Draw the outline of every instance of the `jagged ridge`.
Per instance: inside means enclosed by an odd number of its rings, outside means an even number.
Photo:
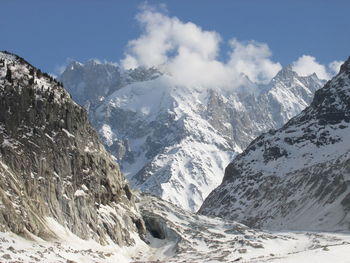
[[[91,82],[98,88],[96,93],[109,90],[109,95],[96,102],[92,96],[85,96],[84,104],[90,104],[89,115],[107,148],[117,159],[133,186],[144,191],[152,193],[195,212],[209,193],[221,182],[225,166],[232,160],[232,155],[242,150],[257,136],[264,131],[279,127],[309,104],[315,91],[324,83],[315,76],[299,77],[289,66],[280,72],[268,85],[258,87],[247,78],[245,83],[238,89],[227,89],[179,86],[173,78],[166,74],[154,74],[155,69],[146,70],[142,69],[134,70],[131,78],[128,72],[120,75],[119,86],[115,85],[113,89],[102,81]],[[88,83],[84,77],[79,77],[81,70],[97,79],[104,78],[102,71],[104,64],[94,64],[89,62],[84,65],[80,64],[78,71],[69,65],[60,79],[73,91],[73,98],[79,84],[87,87]],[[105,65],[106,71],[112,65]]]
[[[202,206],[200,212],[207,215],[214,215],[237,220],[251,226],[278,229],[318,230],[329,231],[350,229],[350,147],[348,143],[350,134],[350,75],[349,66],[350,60],[346,60],[339,73],[321,89],[317,91],[311,105],[300,114],[291,120],[278,130],[273,130],[260,136],[250,144],[244,152],[236,157],[232,163],[226,168],[225,176],[221,185],[211,193]]]

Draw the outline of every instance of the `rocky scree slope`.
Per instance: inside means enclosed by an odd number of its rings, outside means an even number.
[[[137,211],[128,185],[117,165],[101,144],[96,133],[88,122],[86,111],[74,102],[61,84],[32,66],[20,57],[6,52],[0,52],[0,231],[10,231],[28,238],[33,234],[44,239],[57,238],[51,223],[55,221],[83,239],[93,239],[102,244],[113,243],[120,245],[133,245],[138,236],[146,232],[140,215]]]
[[[74,98],[79,86],[89,90],[94,86],[96,93],[109,91],[97,100],[85,93],[85,97],[77,96],[78,101],[87,106],[90,118],[106,147],[116,158],[133,187],[152,193],[192,211],[196,211],[206,197],[222,180],[224,169],[236,153],[240,152],[255,138],[262,132],[279,127],[309,104],[315,91],[325,83],[314,75],[303,77],[299,76],[289,67],[284,68],[268,85],[258,86],[246,78],[240,87],[220,89],[216,87],[192,87],[180,85],[168,74],[162,74],[155,69],[137,69],[123,73],[119,68],[114,69],[119,72],[113,79],[119,79],[119,82],[105,84],[101,81],[88,82],[81,74],[82,70],[87,77],[90,73],[96,79],[108,78],[100,70],[104,65],[88,62],[84,65],[76,62],[75,65],[68,66],[61,78],[65,85],[72,93]],[[109,70],[112,65],[105,65],[105,70]]]
[[[201,207],[200,213],[207,215],[217,216],[233,219],[253,227],[274,229],[313,230],[333,231],[350,229],[350,91],[350,58],[342,66],[339,73],[321,89],[317,91],[311,105],[298,115],[293,118],[280,129],[270,131],[260,136],[250,144],[246,150],[235,158],[226,169],[222,184],[211,193]]]

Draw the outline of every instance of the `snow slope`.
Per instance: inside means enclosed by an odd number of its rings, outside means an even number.
[[[239,153],[256,137],[262,132],[280,126],[310,103],[313,93],[324,83],[314,75],[307,77],[300,77],[287,66],[268,85],[258,86],[246,78],[244,83],[239,88],[193,87],[179,85],[171,75],[159,73],[156,69],[142,70],[135,70],[131,78],[121,73],[120,80],[128,79],[117,84],[97,100],[87,95],[82,103],[88,104],[89,116],[105,145],[121,165],[121,169],[127,176],[133,187],[162,197],[189,210],[196,211],[210,192],[221,182],[224,170],[235,154]],[[67,89],[72,91],[74,97],[79,81],[84,81],[74,69],[68,67],[62,79]],[[86,76],[90,72],[97,77],[96,72],[87,65],[82,65]],[[105,90],[106,83],[99,88]],[[99,70],[104,64],[98,64]],[[68,73],[71,77],[66,81]],[[95,83],[94,89],[100,84]]]
[[[140,260],[146,261],[151,260],[165,262],[261,262],[293,262],[292,260],[297,259],[301,262],[327,262],[331,259],[335,262],[347,262],[350,245],[350,233],[324,233],[302,232],[265,232],[251,229],[243,225],[233,221],[193,214],[156,197],[146,194],[141,194],[138,204],[148,229],[153,236],[148,235],[149,244],[157,249],[150,257],[141,257]]]
[[[34,235],[30,235],[30,239],[25,239],[11,232],[0,232],[0,261],[4,263],[7,262],[34,262],[57,263],[77,262],[92,263],[125,263],[133,261],[133,257],[140,253],[148,253],[149,249],[148,245],[141,240],[138,236],[133,236],[136,244],[130,247],[121,247],[112,243],[108,245],[102,245],[93,240],[83,240],[69,231],[69,229],[61,225],[51,218],[47,218],[47,223],[58,238],[51,241],[44,240]]]
[[[156,194],[188,209],[195,210],[212,188],[220,183],[221,178],[218,176],[230,160],[235,148],[239,150],[238,146],[234,147],[228,143],[222,136],[218,135],[215,129],[197,113],[204,112],[207,98],[207,90],[192,91],[180,86],[173,85],[169,76],[161,76],[155,80],[146,82],[132,84],[121,89],[112,94],[96,111],[96,118],[101,124],[100,133],[105,142],[112,141],[118,138],[126,138],[131,152],[130,162],[126,161],[122,164],[123,170],[133,187]],[[110,124],[110,134],[106,134],[106,123]],[[105,113],[109,112],[108,118]]]
[[[222,184],[209,195],[200,210],[202,214],[213,215],[233,219],[251,226],[273,229],[284,229],[334,231],[350,229],[350,165],[350,126],[350,59],[341,68],[340,73],[330,81],[321,89],[317,91],[312,103],[303,112],[292,119],[279,130],[273,130],[260,136],[250,144],[244,152],[236,157],[226,169]]]
[[[145,242],[136,237],[132,236],[136,242],[132,247],[120,247],[116,245],[109,245],[103,246],[91,240],[82,240],[51,218],[47,218],[48,223],[60,239],[53,241],[45,241],[31,235],[32,240],[24,239],[9,232],[0,233],[0,256],[1,262],[88,262],[104,263],[113,262],[123,263],[130,262],[172,262],[176,263],[239,262],[333,262],[342,263],[348,262],[348,252],[350,248],[350,233],[277,232],[272,233],[254,230],[236,222],[193,214],[156,197],[145,194],[136,194],[138,198],[137,202],[145,220],[148,230]]]

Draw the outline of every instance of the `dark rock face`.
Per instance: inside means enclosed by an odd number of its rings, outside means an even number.
[[[73,102],[61,84],[33,67],[21,58],[3,51],[0,56],[5,61],[5,67],[0,67],[0,230],[13,232],[25,236],[29,233],[45,238],[54,238],[55,234],[50,223],[53,219],[83,239],[92,238],[103,244],[107,243],[111,240],[119,245],[132,245],[135,241],[130,237],[132,232],[144,235],[144,225],[135,207],[132,193],[118,166],[100,143],[97,135],[88,122],[85,110]],[[11,71],[11,82],[9,79],[6,67]]]
[[[234,219],[253,227],[260,227],[274,229],[321,230],[350,230],[349,200],[350,186],[350,148],[349,144],[350,136],[350,58],[341,68],[339,74],[330,81],[321,89],[316,92],[315,97],[310,106],[278,130],[273,130],[260,136],[252,142],[242,154],[238,155],[226,169],[224,180],[221,185],[210,194],[200,209],[200,213]]]

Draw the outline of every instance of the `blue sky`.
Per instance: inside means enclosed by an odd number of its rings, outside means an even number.
[[[253,40],[267,44],[273,55],[268,58],[283,65],[288,65],[303,55],[309,55],[314,57],[322,64],[326,65],[335,60],[345,60],[350,54],[349,50],[350,36],[350,21],[348,13],[350,9],[350,1],[334,0],[230,0],[171,0],[167,1],[148,1],[149,6],[167,5],[160,10],[169,18],[176,17],[183,23],[191,22],[205,31],[216,31],[221,38],[218,60],[224,61],[228,60],[227,54],[230,50],[228,42],[233,38],[242,41]],[[39,1],[1,0],[1,8],[0,24],[1,32],[0,49],[10,51],[19,54],[36,66],[48,72],[54,72],[70,58],[84,62],[91,58],[118,62],[123,59],[128,41],[138,38],[143,32],[142,27],[135,17],[140,11],[140,7],[145,1],[123,0],[110,1],[106,0],[81,0]]]

